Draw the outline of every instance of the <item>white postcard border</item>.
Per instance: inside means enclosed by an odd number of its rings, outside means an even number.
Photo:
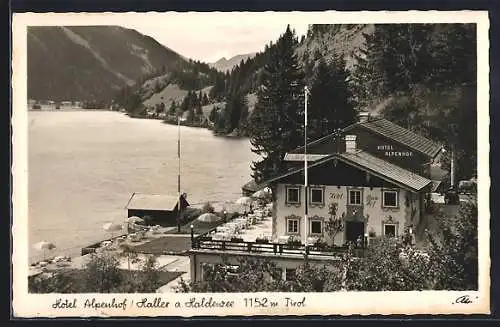
[[[464,11],[448,12],[444,11],[374,12],[341,12],[330,11],[305,13],[297,12],[265,12],[266,19],[279,18],[289,22],[295,19],[305,19],[311,23],[477,23],[478,63],[478,165],[479,291],[365,292],[306,293],[276,293],[178,294],[174,293],[152,294],[28,294],[27,280],[28,270],[28,223],[27,110],[22,110],[27,104],[27,46],[26,27],[32,25],[112,25],[121,19],[128,19],[132,16],[145,18],[149,15],[163,15],[159,13],[14,13],[12,23],[13,57],[12,61],[13,107],[12,125],[13,129],[13,223],[12,227],[13,247],[13,316],[19,317],[162,316],[181,316],[280,315],[421,314],[486,314],[490,312],[490,263],[489,198],[490,194],[489,157],[489,22],[487,11]],[[184,15],[187,19],[193,17],[202,25],[209,15],[220,15],[231,21],[241,20],[242,15],[253,15],[259,13],[178,13],[170,12],[169,15]],[[274,307],[258,307],[248,305],[250,298],[267,298],[267,303],[278,302]],[[76,309],[57,309],[52,306],[59,298],[79,305]],[[96,303],[105,302],[113,303],[117,308],[100,308],[84,307],[86,300],[92,302]],[[211,297],[213,302],[234,302],[232,307],[206,307]],[[466,294],[473,300],[470,304],[455,303],[457,298]],[[304,306],[287,306],[287,297],[298,303],[304,299]],[[138,307],[145,298],[145,303],[156,303],[159,307]],[[201,303],[204,298],[204,306],[195,308],[188,303]],[[118,307],[124,300],[126,309]]]

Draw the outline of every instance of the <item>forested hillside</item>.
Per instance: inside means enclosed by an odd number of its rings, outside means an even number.
[[[27,31],[28,69],[28,98],[37,100],[72,101],[99,101],[102,105],[108,104],[116,91],[125,86],[133,85],[138,78],[155,70],[172,71],[186,62],[180,55],[160,44],[152,38],[139,33],[137,31],[116,26],[30,26]]]
[[[209,127],[217,134],[250,136],[254,151],[266,159],[254,165],[254,178],[260,180],[279,170],[282,157],[285,152],[301,144],[303,131],[304,85],[311,89],[309,105],[310,139],[320,137],[354,122],[357,112],[361,110],[381,115],[405,127],[423,134],[456,150],[458,160],[458,178],[470,178],[476,166],[476,51],[475,26],[471,24],[384,24],[379,25],[311,25],[307,34],[299,40],[293,30],[287,29],[279,39],[268,44],[263,51],[235,66],[230,72],[220,73],[203,63],[191,62],[192,68],[181,71],[178,76],[159,73],[140,82],[141,87],[133,92],[135,100],[129,108],[141,107],[143,112],[150,110],[163,114],[167,122],[176,123],[178,115],[183,117],[183,124]],[[165,102],[148,109],[144,104],[151,93],[151,84],[155,95],[170,86],[171,90],[184,90],[184,98],[171,101],[164,97]]]

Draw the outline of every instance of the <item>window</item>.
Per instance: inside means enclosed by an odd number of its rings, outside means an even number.
[[[398,207],[398,192],[396,191],[385,191],[384,189],[383,194],[383,206],[386,207],[391,207],[393,208]]]
[[[361,191],[359,190],[349,190],[349,205],[361,205]]]
[[[285,269],[285,280],[290,281],[297,279],[296,278],[296,269],[287,269],[289,268]]]
[[[323,204],[324,200],[323,199],[323,188],[311,188],[310,195],[310,203],[313,204]]]
[[[387,237],[396,237],[396,224],[385,224],[384,227],[384,235]]]
[[[322,234],[323,230],[323,225],[321,220],[311,220],[310,223],[310,234]]]
[[[356,135],[347,135],[345,136],[346,146],[346,152],[355,152],[356,150]]]
[[[287,233],[290,234],[298,234],[299,232],[299,220],[297,219],[288,219],[287,222]]]
[[[292,204],[300,203],[300,191],[299,187],[286,187],[286,203],[294,203]]]

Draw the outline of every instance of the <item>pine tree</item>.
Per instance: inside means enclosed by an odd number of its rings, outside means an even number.
[[[176,101],[174,100],[172,100],[168,113],[170,115],[175,115],[177,111],[178,107]]]
[[[183,99],[182,103],[180,107],[181,111],[184,112],[188,110],[191,105],[190,103],[191,95],[191,91],[188,91],[188,93]]]
[[[323,60],[319,61],[316,72],[310,91],[310,100],[308,109],[309,115],[308,119],[309,121],[308,135],[310,140],[316,139],[334,132],[336,129],[343,128],[355,122],[356,118],[356,114],[352,102],[352,96],[347,81],[348,74],[345,69],[345,63],[341,58],[337,58],[329,65]]]
[[[209,120],[213,123],[215,123],[218,109],[215,105],[210,112],[209,116]]]
[[[246,96],[244,96],[242,100],[243,100],[242,105],[240,116],[240,119],[238,124],[240,128],[240,129],[245,130],[247,129],[247,120],[249,115],[248,100]]]
[[[358,58],[353,81],[358,98],[365,106],[379,102],[385,101],[381,114],[388,119],[436,140],[455,147],[459,161],[458,171],[460,178],[470,178],[476,165],[476,110],[476,78],[476,49],[475,28],[474,24],[398,24],[396,25],[376,25],[374,33],[366,36],[366,49]]]
[[[200,101],[199,100],[196,104],[195,111],[194,113],[197,120],[201,122],[203,119],[203,115],[202,106]],[[200,94],[201,96],[201,93]]]
[[[235,128],[239,128],[240,123],[242,118],[242,114],[245,110],[248,114],[248,106],[246,97],[241,92],[237,92],[232,94],[226,106],[225,113],[226,111],[225,120],[225,131],[230,134]]]
[[[286,152],[297,147],[302,143],[303,119],[303,74],[298,65],[295,49],[298,42],[295,35],[288,26],[285,32],[277,42],[274,51],[270,51],[267,63],[262,76],[262,86],[258,92],[258,100],[251,118],[249,134],[253,152],[261,156],[261,160],[252,163],[253,177],[256,181],[260,182],[277,173],[283,168],[283,158]]]
[[[390,96],[407,93],[416,85],[425,81],[430,73],[430,61],[429,50],[432,25],[422,24],[385,24],[383,25],[376,25],[373,34],[364,34],[366,45],[364,50],[356,56],[356,62],[354,76],[354,82],[356,86],[356,91],[360,93],[360,101],[370,104],[370,99]]]
[[[186,121],[188,124],[192,124],[194,122],[196,115],[195,117],[195,112],[193,107],[190,107],[187,112]]]

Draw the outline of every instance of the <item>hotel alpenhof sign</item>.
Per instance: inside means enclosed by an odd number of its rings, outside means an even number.
[[[409,157],[413,156],[413,153],[410,151],[394,151],[393,146],[391,145],[377,145],[377,150],[382,151],[383,151],[385,156],[388,157]]]

